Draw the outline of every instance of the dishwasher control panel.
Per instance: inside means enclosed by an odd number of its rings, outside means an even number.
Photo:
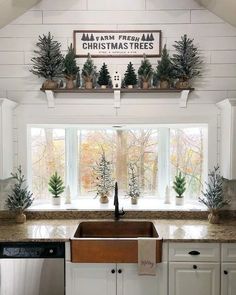
[[[0,258],[64,258],[65,256],[65,247],[64,243],[43,242],[39,242],[15,243],[11,242],[13,243],[0,243]]]

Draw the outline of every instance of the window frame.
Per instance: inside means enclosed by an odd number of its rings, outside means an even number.
[[[111,124],[29,124],[27,127],[27,173],[29,189],[32,187],[32,169],[31,146],[31,128],[53,128],[51,129],[61,128],[65,129],[65,184],[70,186],[72,200],[85,199],[91,199],[91,196],[83,196],[78,194],[78,154],[78,139],[77,135],[79,129],[104,129],[111,128],[115,129],[115,126]],[[119,124],[120,129],[135,129],[140,128],[145,129],[157,129],[159,133],[158,152],[158,191],[156,195],[152,196],[145,196],[145,199],[164,199],[166,186],[170,186],[171,177],[170,172],[170,128],[188,128],[195,127],[204,128],[206,133],[204,146],[205,148],[203,152],[205,160],[203,170],[203,177],[206,181],[209,162],[208,154],[209,142],[209,125],[205,123],[197,123],[175,124],[171,124]]]

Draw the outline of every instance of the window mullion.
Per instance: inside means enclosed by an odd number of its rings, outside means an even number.
[[[165,191],[167,184],[169,187],[170,183],[170,130],[171,129],[167,128],[162,127],[164,128],[159,128],[159,132],[158,151],[158,195],[163,199],[165,195]]]
[[[78,143],[77,132],[77,128],[66,128],[66,158],[66,184],[70,186],[70,190],[72,198],[75,198],[77,195],[77,185],[78,173],[77,166],[78,160],[77,162],[78,156]]]

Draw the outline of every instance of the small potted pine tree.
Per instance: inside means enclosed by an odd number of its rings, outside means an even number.
[[[175,191],[177,195],[176,196],[176,205],[183,205],[184,203],[184,195],[183,195],[186,190],[186,180],[184,175],[183,177],[181,172],[179,172],[175,177],[173,188]]]
[[[57,172],[55,172],[51,177],[48,184],[48,189],[49,191],[52,195],[52,204],[55,205],[60,205],[61,201],[61,195],[64,191],[65,190],[65,186],[64,186],[62,178],[59,176]]]
[[[75,78],[76,79],[79,68],[76,63],[76,59],[74,49],[72,46],[72,44],[71,43],[69,48],[68,46],[68,51],[64,59],[63,64],[64,66],[63,73],[65,77],[66,81],[66,88],[68,89],[72,89],[75,87],[74,82]]]
[[[163,89],[169,89],[170,87],[170,83],[173,78],[173,65],[169,56],[169,54],[165,45],[162,51],[161,59],[158,63],[158,65],[156,69],[155,78],[160,81],[160,88]]]
[[[53,36],[52,36],[49,31],[48,35],[39,36],[39,40],[35,45],[39,48],[33,52],[37,55],[31,59],[33,65],[30,71],[38,77],[42,77],[46,79],[41,87],[46,90],[46,89],[50,90],[58,88],[58,82],[55,80],[62,75],[63,67],[63,57],[60,50],[61,44],[57,41],[53,40]]]
[[[96,190],[96,197],[97,197],[101,198],[99,199],[101,203],[108,203],[111,192],[113,190],[114,186],[114,180],[112,176],[112,166],[111,162],[107,161],[106,156],[104,150],[102,150],[102,153],[100,158],[95,167],[93,167],[94,175],[95,181],[94,179]]]
[[[129,166],[129,174],[128,191],[127,195],[131,198],[131,204],[136,205],[141,194],[140,190],[139,181],[137,170],[137,167],[132,163],[130,163]]]
[[[139,79],[141,80],[141,85],[143,89],[148,89],[150,84],[150,81],[153,75],[153,70],[152,66],[150,62],[146,57],[144,54],[144,59],[142,60],[141,65],[138,70]]]
[[[22,173],[22,171],[21,166],[19,166],[16,173],[11,173],[12,178],[16,181],[12,189],[12,193],[8,195],[8,197],[6,201],[6,204],[9,209],[10,210],[15,212],[16,214],[16,219],[15,219],[17,223],[24,223],[26,220],[26,216],[23,212],[32,205],[34,198],[33,200],[33,195],[28,189],[25,183],[27,181]]]
[[[84,65],[83,64],[82,73],[82,77],[84,81],[86,90],[87,89],[92,89],[93,87],[94,82],[96,75],[96,66],[94,64],[92,59],[91,58],[90,54],[88,54],[88,57]]]
[[[98,79],[98,83],[102,89],[104,89],[108,87],[109,83],[111,78],[109,72],[107,68],[107,66],[104,62],[99,72]]]
[[[136,84],[137,86],[137,74],[136,76],[135,70],[132,63],[130,62],[127,67],[127,69],[124,76],[124,85],[129,88],[133,88]]]
[[[175,41],[175,45],[173,45],[177,53],[173,54],[172,60],[174,67],[175,76],[178,80],[176,84],[176,87],[180,89],[188,88],[190,87],[190,83],[194,78],[199,76],[201,72],[202,61],[200,55],[198,48],[193,44],[194,39],[192,39],[188,38],[186,34],[182,36],[180,41]]]
[[[203,196],[199,198],[199,202],[203,203],[208,209],[209,211],[208,219],[209,223],[215,224],[219,223],[219,213],[220,209],[229,204],[230,200],[224,198],[224,194],[223,185],[224,180],[220,173],[219,168],[219,166],[213,168],[213,170],[209,172],[209,180],[207,184],[206,182],[206,188],[205,192],[202,192]]]

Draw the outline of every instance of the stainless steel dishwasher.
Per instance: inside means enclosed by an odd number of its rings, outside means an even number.
[[[64,263],[65,251],[64,243],[29,243],[0,243],[0,295],[65,295]]]

